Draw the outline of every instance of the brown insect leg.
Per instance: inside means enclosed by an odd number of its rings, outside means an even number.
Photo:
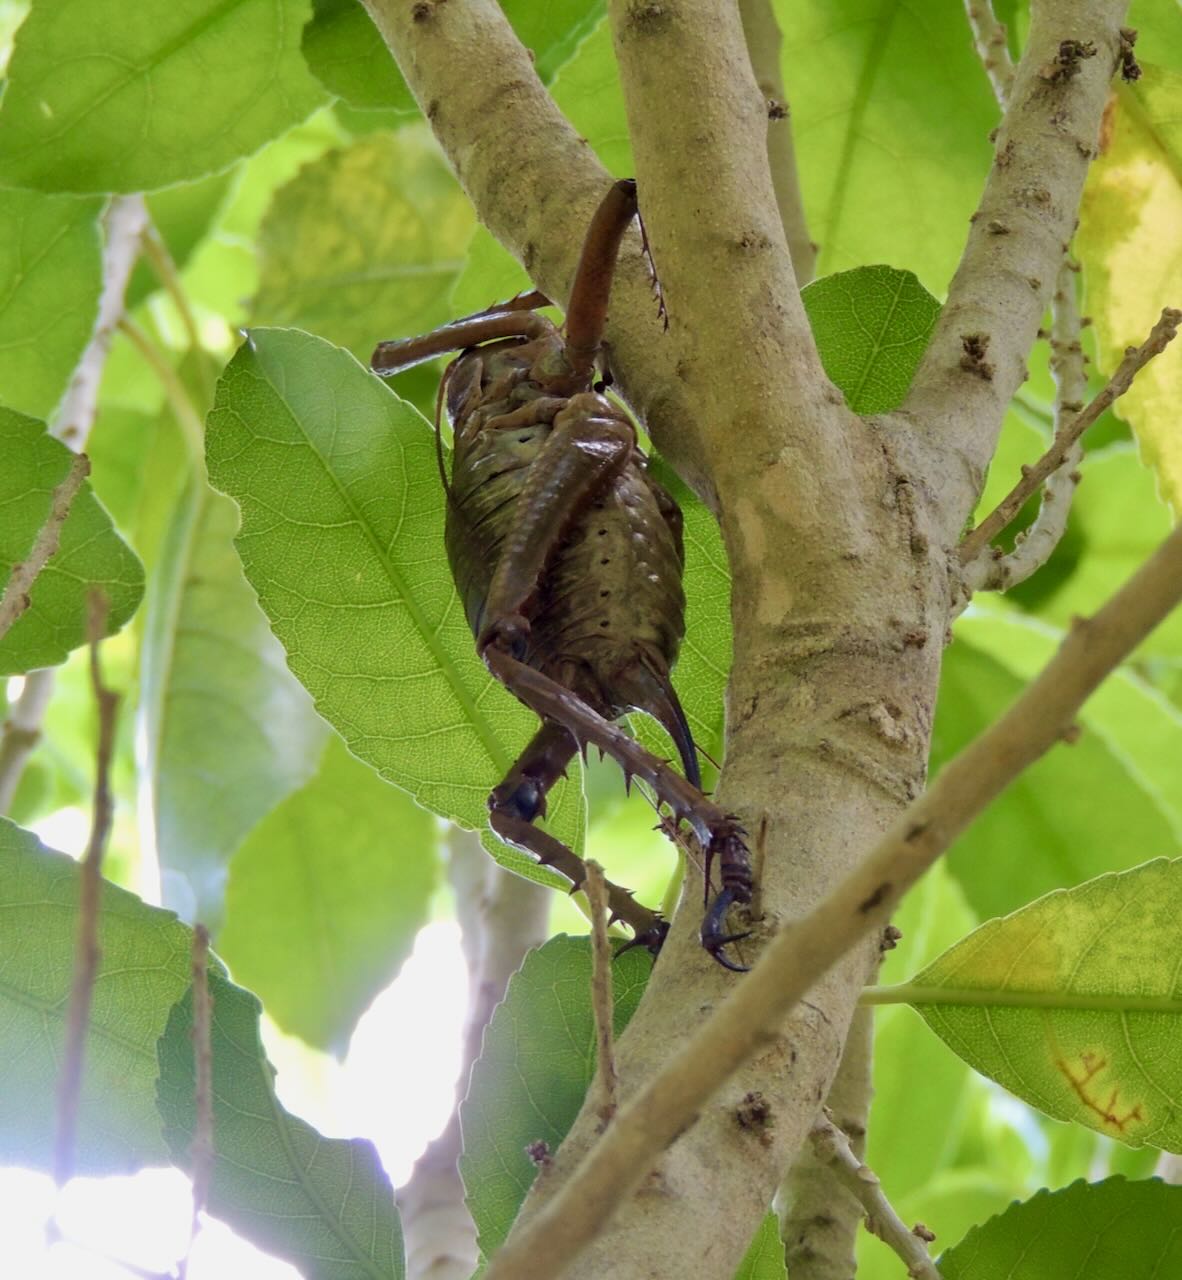
[[[713,859],[718,858],[722,890],[705,913],[701,933],[703,947],[726,968],[739,968],[724,958],[722,948],[742,935],[724,935],[721,927],[731,904],[750,902],[752,886],[750,858],[743,837],[745,833],[737,818],[716,805],[671,768],[557,682],[514,658],[498,638],[482,649],[487,667],[510,691],[545,720],[562,724],[577,742],[593,744],[612,756],[629,776],[637,776],[650,785],[659,800],[672,810],[675,820],[687,820],[705,850],[705,878],[708,886]]]
[[[485,624],[477,641],[480,650],[498,638],[511,651],[523,653],[529,625],[525,615],[546,565],[570,523],[627,463],[635,444],[635,431],[623,417],[611,416],[611,405],[593,392],[572,396],[567,407],[554,419],[554,426],[531,466],[516,506],[517,519],[504,541],[490,583],[484,612]]]
[[[410,338],[379,343],[371,358],[371,369],[382,376],[390,376],[444,353],[461,350],[492,340],[517,336],[530,340],[555,332],[554,326],[547,318],[531,311],[503,310],[483,313],[453,322],[425,335]]]
[[[577,749],[575,740],[559,723],[544,720],[542,725],[504,779],[489,796],[490,826],[500,838],[534,856],[541,865],[552,866],[578,887],[586,878],[585,863],[575,853],[548,833],[533,825],[534,820],[545,815],[547,793],[561,776]],[[656,952],[668,928],[657,913],[636,902],[628,891],[608,882],[608,903],[612,920],[620,920],[633,930],[634,938],[628,945],[642,945]]]
[[[628,225],[637,212],[636,182],[630,178],[617,182],[607,193],[596,212],[586,235],[566,314],[566,356],[573,372],[590,377],[598,353],[606,317],[612,278],[620,244]]]

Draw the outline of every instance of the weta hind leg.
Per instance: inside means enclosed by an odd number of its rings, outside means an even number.
[[[722,889],[706,910],[701,929],[702,946],[725,968],[743,970],[724,955],[724,947],[746,935],[723,933],[725,918],[730,905],[751,902],[753,872],[739,819],[723,810],[662,760],[653,755],[614,724],[604,719],[570,690],[514,657],[496,637],[484,647],[483,658],[493,675],[545,721],[563,726],[574,743],[595,745],[614,758],[628,776],[639,777],[652,788],[658,800],[671,808],[675,821],[686,820],[699,839],[705,854],[705,878],[708,886],[713,860],[718,860]]]
[[[577,751],[575,740],[565,728],[553,721],[545,721],[501,783],[489,794],[490,826],[502,840],[534,856],[540,865],[553,867],[579,889],[586,879],[586,864],[571,849],[532,823],[546,813],[546,796]],[[629,926],[635,935],[628,946],[641,945],[656,953],[669,926],[658,914],[636,902],[628,891],[608,882],[608,906],[612,922],[618,920]]]

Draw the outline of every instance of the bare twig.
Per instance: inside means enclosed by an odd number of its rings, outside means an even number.
[[[28,673],[24,678],[23,687],[0,732],[0,815],[9,812],[27,760],[41,738],[41,723],[54,688],[54,669],[45,669]]]
[[[837,1172],[843,1184],[858,1200],[866,1212],[868,1228],[897,1253],[908,1269],[907,1274],[914,1280],[940,1280],[940,1274],[928,1252],[927,1243],[935,1237],[919,1224],[913,1229],[908,1228],[898,1216],[884,1194],[878,1176],[853,1152],[848,1136],[834,1124],[827,1109],[815,1123],[810,1135],[812,1145],[819,1158]]]
[[[781,70],[782,33],[770,0],[740,0],[739,9],[748,51],[757,83],[767,105],[767,152],[774,190],[798,285],[802,287],[813,279],[818,247],[809,237],[796,158],[791,118]]]
[[[1172,341],[1182,321],[1182,311],[1166,307],[1142,346],[1128,348],[1124,358],[1107,385],[1094,399],[1059,430],[1051,447],[1036,463],[1023,469],[1022,479],[990,514],[963,539],[957,552],[962,565],[969,563],[1014,519],[1026,501],[1050,475],[1062,466],[1072,448],[1082,435],[1118,397],[1126,392],[1139,370]]]
[[[127,316],[122,316],[117,326],[129,339],[158,378],[192,456],[199,459],[204,454],[204,424],[201,416],[176,372],[145,332]]]
[[[193,1246],[200,1228],[200,1216],[207,1204],[214,1162],[211,1025],[212,1021],[212,999],[208,982],[209,932],[202,923],[194,926],[191,970],[193,986],[192,1028],[191,1035],[194,1048],[195,1074],[195,1129],[190,1149],[192,1193],[192,1212],[188,1248],[177,1269],[180,1280],[184,1280]]]
[[[1014,77],[1014,67],[1008,51],[1006,27],[995,16],[991,0],[965,0],[967,14],[977,50],[997,100],[1003,111],[1007,104]]]
[[[1055,744],[1082,704],[1104,678],[1182,599],[1182,530],[1181,526],[1093,618],[1077,622],[1053,660],[999,720],[940,772],[930,789],[909,807],[871,854],[822,899],[812,912],[774,937],[755,967],[675,1055],[635,1092],[583,1162],[531,1221],[522,1224],[490,1264],[484,1280],[553,1280],[600,1229],[618,1204],[731,1073],[768,1040],[787,1012],[867,932],[883,927],[902,896],[985,806],[1030,764]]]
[[[1063,462],[1048,478],[1036,518],[1025,532],[1018,534],[1013,551],[1000,556],[993,547],[983,549],[974,560],[964,566],[964,604],[976,590],[1005,591],[1028,578],[1048,561],[1066,530],[1074,493],[1081,477],[1078,468],[1082,455],[1082,442],[1077,438],[1066,451]],[[1082,407],[1087,382],[1080,336],[1081,324],[1076,296],[1076,269],[1067,256],[1061,266],[1052,308],[1054,320],[1051,338],[1051,369],[1057,388],[1055,411],[1055,438],[1057,442]]]
[[[0,637],[4,636],[13,624],[31,605],[31,593],[34,582],[46,564],[58,550],[62,527],[69,513],[70,507],[90,471],[90,464],[86,455],[80,454],[73,458],[65,475],[52,492],[49,511],[44,524],[37,534],[26,558],[13,566],[11,574],[0,603]]]
[[[140,241],[147,218],[146,208],[141,195],[115,196],[105,214],[106,237],[103,256],[103,284],[95,327],[90,341],[80,360],[66,393],[50,425],[50,432],[78,453],[82,450],[95,418],[99,386],[115,328],[123,311],[127,284],[139,253]]]
[[[154,224],[149,219],[146,224],[142,242],[144,256],[176,307],[187,335],[190,347],[197,359],[205,402],[213,403],[215,383],[214,371],[207,357],[193,311],[180,279],[174,260]]]
[[[1050,301],[1062,253],[1070,238],[1088,166],[1094,155],[1111,76],[1119,60],[1119,32],[1128,0],[1041,0],[1032,5],[1029,36],[997,136],[995,157],[982,197],[973,216],[965,249],[931,339],[915,375],[904,406],[905,414],[940,432],[942,445],[957,452],[958,465],[973,491],[995,450],[1005,408],[1026,376],[1026,360]],[[1072,74],[1047,80],[1042,73],[1059,56],[1065,35],[1099,55],[1079,60]]]
[[[81,867],[78,932],[61,1073],[58,1086],[57,1127],[54,1150],[54,1178],[60,1187],[73,1175],[78,1108],[91,999],[101,957],[98,935],[99,900],[101,889],[101,866],[112,818],[112,800],[109,781],[119,700],[119,695],[103,685],[99,657],[99,644],[106,625],[107,604],[101,593],[93,592],[89,600],[90,673],[98,714],[98,735],[91,833]]]
[[[608,894],[602,866],[593,860],[586,862],[586,879],[582,885],[590,906],[592,965],[591,1000],[596,1030],[597,1059],[595,1079],[592,1086],[595,1106],[601,1122],[605,1127],[616,1113],[618,1080],[614,1052],[612,972],[613,953],[607,930]]]

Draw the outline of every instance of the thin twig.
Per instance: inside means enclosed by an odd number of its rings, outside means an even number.
[[[811,1144],[802,1145],[776,1196],[774,1207],[778,1214],[787,1267],[792,1280],[824,1280],[855,1275],[857,1238],[863,1218],[860,1202],[844,1190],[836,1170],[826,1163]],[[826,1112],[849,1139],[851,1149],[859,1160],[865,1153],[872,1087],[874,1010],[858,1007],[854,1012],[838,1069],[827,1095]]]
[[[27,760],[41,738],[41,723],[53,691],[55,679],[54,668],[29,672],[24,678],[22,690],[0,732],[0,814],[9,814]]]
[[[612,984],[613,953],[607,930],[608,891],[602,866],[593,860],[588,860],[583,888],[590,906],[592,963],[591,1000],[596,1032],[597,1055],[595,1079],[592,1086],[594,1105],[602,1126],[606,1127],[616,1112],[618,1104],[618,1080],[614,1051],[614,1006]]]
[[[1027,579],[1047,562],[1066,531],[1073,498],[1081,476],[1078,469],[1083,452],[1081,439],[1076,438],[1066,451],[1061,465],[1050,475],[1043,490],[1038,514],[1027,530],[1016,537],[1013,551],[1001,556],[991,547],[983,549],[974,560],[964,566],[964,604],[976,590],[1005,591]],[[1059,273],[1052,306],[1053,318],[1050,367],[1056,384],[1055,431],[1056,442],[1071,427],[1074,417],[1082,408],[1087,385],[1085,364],[1080,340],[1081,322],[1076,294],[1077,268],[1065,254]]]
[[[192,1194],[192,1213],[188,1246],[177,1268],[179,1280],[185,1280],[192,1248],[200,1228],[200,1216],[207,1204],[213,1169],[214,1154],[211,1026],[212,1022],[212,999],[208,982],[209,932],[203,924],[197,923],[194,928],[191,971],[193,986],[192,1026],[191,1035],[194,1048],[195,1072],[195,1129],[190,1149]]]
[[[1054,443],[1036,463],[1024,468],[1021,480],[990,514],[963,539],[957,552],[962,565],[969,563],[1011,523],[1026,502],[1052,473],[1062,466],[1073,445],[1116,399],[1127,391],[1137,373],[1172,341],[1182,321],[1182,311],[1166,307],[1142,346],[1127,348],[1125,357],[1104,389],[1057,433]]]
[[[806,916],[775,935],[757,964],[673,1058],[639,1087],[577,1169],[531,1221],[522,1225],[490,1263],[483,1280],[553,1280],[601,1229],[615,1208],[714,1093],[746,1059],[763,1046],[809,989],[868,932],[882,928],[904,894],[988,803],[1059,739],[1092,691],[1182,599],[1182,525],[1091,620],[1078,620],[1053,660],[1000,719],[941,771],[928,791],[905,812],[874,850]]]
[[[195,317],[172,256],[150,217],[144,231],[142,244],[144,255],[157,278],[164,287],[177,309],[199,368],[204,398],[207,403],[212,403],[214,394],[214,373],[205,351]]]
[[[809,236],[796,158],[790,112],[783,80],[781,55],[782,33],[770,0],[740,0],[739,7],[747,47],[756,81],[767,105],[768,118],[767,137],[768,160],[776,199],[798,285],[802,287],[811,281],[814,274],[818,247]]]
[[[837,1172],[842,1183],[859,1201],[866,1213],[868,1229],[886,1243],[903,1261],[912,1280],[941,1280],[939,1272],[929,1254],[926,1244],[935,1237],[919,1223],[914,1229],[908,1228],[892,1207],[883,1192],[879,1178],[853,1151],[848,1136],[834,1124],[826,1107],[810,1133],[811,1144],[818,1157]]]
[[[96,415],[99,386],[116,325],[123,312],[127,284],[139,253],[141,236],[147,220],[146,207],[141,195],[114,197],[104,217],[105,237],[102,272],[103,283],[95,326],[91,339],[76,368],[70,384],[49,427],[50,432],[78,453],[83,449]]]
[[[106,626],[107,602],[97,590],[88,599],[91,682],[97,706],[98,734],[92,820],[89,842],[81,865],[79,918],[74,967],[67,1017],[65,1045],[58,1089],[57,1126],[54,1150],[54,1178],[60,1187],[73,1175],[78,1112],[86,1037],[92,996],[101,956],[98,935],[99,900],[101,889],[101,866],[113,814],[110,778],[119,696],[103,684],[99,656],[100,640]]]
[[[118,328],[128,337],[160,381],[193,458],[202,458],[204,451],[204,424],[201,416],[175,370],[143,330],[125,315],[118,321]]]
[[[1014,69],[1008,48],[1006,27],[997,20],[990,0],[966,0],[966,11],[978,53],[999,105],[1005,110],[1014,79]]]
[[[90,471],[90,460],[82,453],[72,459],[66,474],[52,492],[49,511],[44,524],[38,532],[26,558],[13,566],[10,577],[0,602],[0,638],[5,635],[17,619],[30,607],[33,584],[41,571],[59,548],[62,527],[69,513],[70,507]]]

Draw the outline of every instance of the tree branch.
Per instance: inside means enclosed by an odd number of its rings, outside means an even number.
[[[614,1122],[574,1172],[531,1220],[520,1224],[487,1269],[484,1280],[553,1280],[600,1229],[623,1197],[647,1175],[661,1152],[692,1122],[696,1113],[748,1056],[765,1047],[788,1010],[869,931],[883,927],[902,896],[983,808],[1029,765],[1058,741],[1082,704],[1109,672],[1182,600],[1182,526],[1092,619],[1078,621],[1044,671],[989,730],[944,768],[930,789],[902,815],[879,845],[801,921],[779,930],[754,968],[675,1055],[628,1099]]]
[[[1051,473],[1043,490],[1038,515],[1025,532],[1018,535],[1013,551],[999,557],[995,548],[983,548],[964,568],[965,604],[978,589],[1004,591],[1028,578],[1048,561],[1066,530],[1073,498],[1080,476],[1077,469],[1082,458],[1082,444],[1078,436],[1066,451],[1061,464]],[[1066,255],[1060,267],[1052,309],[1051,370],[1056,384],[1055,421],[1055,441],[1062,439],[1082,407],[1087,385],[1083,354],[1080,341],[1081,323],[1076,296],[1076,267]]]
[[[1082,434],[1118,397],[1126,392],[1140,369],[1163,350],[1173,340],[1182,321],[1182,311],[1166,307],[1142,346],[1128,348],[1124,358],[1107,385],[1091,402],[1056,432],[1055,442],[1036,463],[1023,469],[1022,478],[992,512],[962,540],[957,553],[962,564],[971,563],[1017,515],[1029,497],[1033,495],[1047,478],[1062,467]]]
[[[84,1053],[93,990],[101,958],[98,930],[101,867],[112,819],[113,807],[109,780],[113,752],[119,695],[103,685],[99,657],[99,643],[106,626],[106,601],[95,591],[89,600],[90,673],[98,714],[98,732],[91,832],[81,868],[77,940],[60,1077],[58,1083],[57,1128],[54,1147],[54,1177],[59,1188],[73,1176],[78,1107],[81,1090]]]
[[[105,216],[105,239],[102,270],[103,282],[95,328],[50,426],[50,432],[76,452],[83,450],[96,415],[98,391],[114,331],[123,312],[127,284],[139,254],[141,236],[147,223],[147,212],[141,195],[113,197]]]
[[[90,472],[89,459],[80,453],[73,458],[65,476],[52,491],[49,510],[44,524],[38,532],[29,551],[24,560],[14,565],[0,602],[0,637],[4,636],[15,622],[31,606],[31,591],[39,574],[58,549],[62,529],[72,503]]]
[[[479,1054],[483,1032],[511,977],[528,951],[545,940],[551,902],[549,890],[503,870],[486,854],[478,834],[451,827],[448,836],[448,875],[455,897],[469,974],[469,997],[459,1091],[465,1093],[471,1066]],[[406,1245],[408,1280],[468,1280],[478,1262],[475,1229],[467,1210],[457,1164],[462,1144],[457,1108],[443,1132],[434,1140],[416,1163],[411,1180],[397,1193]]]
[[[591,921],[592,974],[591,1001],[596,1031],[596,1073],[592,1085],[593,1105],[605,1127],[618,1109],[617,1090],[618,1081],[614,1050],[614,1005],[612,989],[612,963],[614,958],[607,931],[608,893],[602,866],[590,859],[586,864],[587,875],[583,887],[590,907]]]
[[[809,236],[797,166],[790,111],[783,80],[781,58],[782,34],[770,0],[740,0],[739,10],[752,69],[767,109],[767,154],[775,195],[797,282],[801,288],[813,279],[818,247]]]
[[[1008,50],[1006,26],[998,21],[993,10],[992,0],[966,0],[966,11],[976,48],[999,105],[1004,110],[1008,102],[1014,79],[1014,68]]]
[[[927,1250],[927,1242],[934,1238],[925,1228],[909,1229],[897,1215],[884,1194],[879,1179],[852,1149],[849,1137],[835,1125],[829,1115],[824,1115],[815,1123],[810,1138],[819,1159],[836,1171],[843,1187],[860,1202],[867,1216],[869,1228],[897,1253],[908,1269],[907,1275],[915,1280],[940,1280],[940,1275]]]
[[[27,760],[41,738],[41,724],[54,687],[54,669],[45,669],[28,673],[24,678],[23,688],[0,732],[0,814],[8,814]]]
[[[948,447],[960,453],[976,488],[994,450],[1006,406],[1026,375],[1025,361],[1050,300],[1058,265],[1072,233],[1083,183],[1096,143],[1110,78],[1120,58],[1120,28],[1127,0],[1035,0],[1028,44],[1017,70],[1010,102],[999,130],[994,162],[944,307],[905,404],[904,413],[919,420]],[[947,515],[963,521],[964,510]],[[1062,60],[1064,48],[1075,51]]]
[[[831,1164],[820,1157],[814,1141],[803,1146],[776,1196],[787,1267],[791,1280],[847,1280],[856,1273],[856,1239],[864,1217],[860,1203],[839,1180]],[[838,1069],[825,1106],[860,1161],[864,1155],[872,1090],[873,1012],[859,1006],[854,1015]]]

